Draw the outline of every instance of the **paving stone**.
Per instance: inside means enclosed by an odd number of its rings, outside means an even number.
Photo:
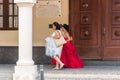
[[[44,68],[44,80],[120,80],[120,66],[86,66],[83,68],[82,69],[80,68],[77,69],[65,68],[61,70],[52,70],[53,66],[54,65],[45,65]],[[13,76],[14,68],[15,65],[2,65],[1,63],[0,68],[0,80],[13,80]]]

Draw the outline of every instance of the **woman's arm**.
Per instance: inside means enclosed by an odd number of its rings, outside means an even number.
[[[60,36],[60,33],[57,29],[55,32],[55,37],[54,38],[58,39],[62,36]]]

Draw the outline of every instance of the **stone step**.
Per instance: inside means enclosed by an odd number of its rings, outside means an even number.
[[[120,66],[120,61],[97,61],[93,60],[95,61],[88,60],[84,60],[84,65],[87,66]]]
[[[109,79],[97,78],[48,78],[50,79],[45,78],[44,80],[120,80],[120,79],[111,79],[107,78]]]
[[[71,73],[73,74],[69,73],[65,74],[67,73],[45,73],[44,76],[44,80],[120,80],[120,74],[77,74],[75,73],[76,74]],[[12,75],[12,73],[0,73],[0,80],[13,80]]]
[[[13,73],[9,72],[0,72],[0,80],[13,80],[13,75],[12,77]]]
[[[118,66],[85,66],[84,68],[80,69],[81,68],[75,69],[65,68],[61,70],[52,70],[52,66],[45,66],[44,73],[45,80],[120,80],[120,67]]]
[[[44,80],[120,80],[120,67],[118,66],[86,66],[83,68],[72,69],[70,68],[64,68],[60,70],[53,70],[51,69],[55,66],[53,65],[45,65],[44,68]],[[0,69],[0,80],[13,80],[13,78],[14,66],[8,66],[4,67],[6,66],[1,66]]]
[[[53,73],[55,74],[45,74],[45,80],[120,80],[120,75],[106,74],[57,74]]]

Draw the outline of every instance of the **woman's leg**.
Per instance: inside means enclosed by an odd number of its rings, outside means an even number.
[[[65,64],[61,61],[59,55],[58,57],[60,61],[59,69],[62,69],[64,65]]]
[[[59,69],[59,64],[56,60],[56,65],[54,69]]]
[[[59,67],[60,69],[63,68],[64,64],[63,64],[58,56],[53,56],[53,57],[56,61],[56,67]],[[60,64],[60,68],[59,66]]]

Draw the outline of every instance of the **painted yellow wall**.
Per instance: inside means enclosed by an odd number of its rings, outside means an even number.
[[[0,31],[0,46],[17,46],[18,44],[18,31],[13,30],[11,31]]]
[[[68,13],[69,15],[69,8],[68,10],[69,6],[69,0],[60,0],[62,1],[61,5],[62,9],[62,13],[61,17],[55,18],[41,18],[36,16],[36,8],[34,5],[33,12],[33,46],[43,46],[45,45],[45,41],[44,39],[49,35],[53,32],[51,31],[53,30],[49,29],[48,25],[54,22],[55,21],[56,21],[62,24],[65,23],[69,24],[68,23],[69,17]],[[18,46],[18,31],[0,31],[0,46]]]

